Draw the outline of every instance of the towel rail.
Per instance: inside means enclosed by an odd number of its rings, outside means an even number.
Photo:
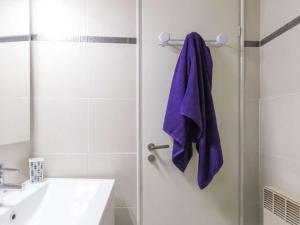
[[[183,44],[184,39],[175,38],[171,38],[170,35],[170,33],[166,32],[161,32],[159,35],[158,40],[159,38],[159,45],[163,47],[168,46],[182,46]],[[228,42],[228,38],[227,34],[223,33],[220,33],[216,38],[216,39],[205,40],[205,41],[209,46],[216,47],[220,47],[224,46]]]

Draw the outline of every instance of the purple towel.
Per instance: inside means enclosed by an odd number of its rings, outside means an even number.
[[[198,183],[201,189],[205,188],[211,181],[223,164],[223,160],[221,147],[211,91],[212,83],[212,60],[209,48],[206,46],[205,42],[199,34],[194,32],[187,35],[179,58],[177,64],[173,78],[164,123],[163,130],[174,139],[172,158],[174,163],[182,172],[184,172],[192,156],[192,143],[196,143],[196,147],[199,154],[198,177]]]

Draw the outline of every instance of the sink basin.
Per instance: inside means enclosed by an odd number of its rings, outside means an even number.
[[[50,178],[41,183],[33,184],[28,182],[24,183],[24,189],[21,191],[13,191],[5,193],[2,198],[2,206],[0,206],[0,224],[3,225],[113,225],[114,223],[111,202],[114,183],[114,180],[98,179],[62,179]]]

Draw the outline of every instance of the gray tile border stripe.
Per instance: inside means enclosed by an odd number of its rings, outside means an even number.
[[[28,40],[37,41],[54,41],[73,42],[94,43],[104,43],[125,44],[135,44],[137,43],[137,39],[133,37],[120,37],[100,36],[74,36],[54,37],[47,35],[33,34],[31,35],[25,35],[5,36],[0,37],[0,43],[13,42],[30,41]]]
[[[286,32],[298,25],[300,24],[300,16],[297,17],[291,21],[287,23],[278,29],[274,32],[269,35],[261,40],[262,41],[245,41],[244,44],[245,47],[260,47],[275,39],[276,38]]]
[[[31,36],[31,40],[34,41],[55,41],[72,42],[87,42],[87,36],[71,36],[57,37],[49,35],[33,34]]]
[[[7,36],[0,37],[0,43],[9,42],[14,42],[29,41],[30,38],[32,41],[59,41],[74,42],[97,43],[103,43],[126,44],[137,44],[137,39],[133,37],[121,37],[99,36],[71,36],[59,38],[55,38],[50,36],[44,35],[32,34],[31,37],[29,35],[25,35]],[[245,41],[244,43],[245,47],[260,47],[271,41],[289,30],[296,26],[300,24],[300,15],[294,19],[260,41]]]
[[[260,41],[260,46],[262,46],[286,32],[296,26],[300,24],[300,16],[297,17],[280,28],[276,30],[276,31],[264,38]]]
[[[29,41],[30,39],[30,35],[17,35],[13,36],[0,36],[0,43],[13,42],[20,42]]]
[[[245,41],[244,44],[245,47],[260,47],[260,41]]]
[[[99,36],[73,36],[57,38],[54,38],[50,36],[44,35],[33,34],[31,37],[31,40],[34,41],[56,41],[75,42],[94,43],[106,43],[125,44],[136,44],[136,38],[130,37],[119,37]]]
[[[136,44],[136,38],[128,37],[110,37],[88,36],[87,39],[88,42],[97,43],[113,43],[130,44]]]

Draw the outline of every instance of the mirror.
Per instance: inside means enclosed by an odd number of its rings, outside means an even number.
[[[4,145],[31,140],[30,139],[30,18],[30,0],[0,0],[0,145]]]

